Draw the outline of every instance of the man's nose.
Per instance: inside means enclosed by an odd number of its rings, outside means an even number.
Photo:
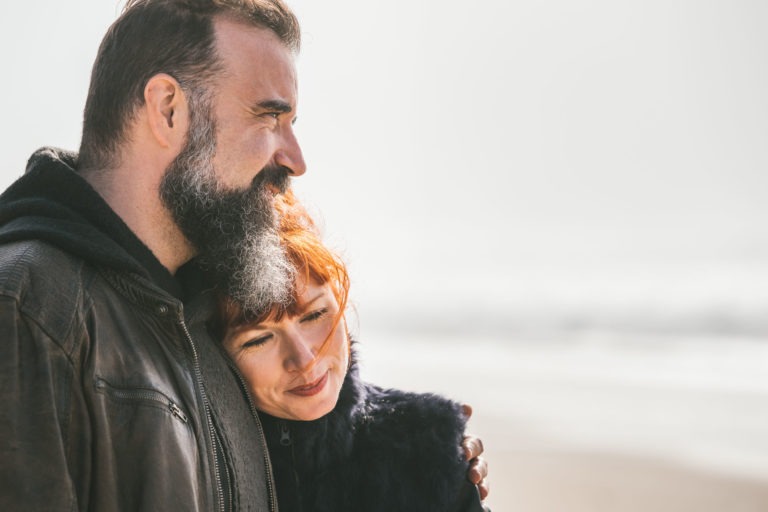
[[[275,153],[275,162],[279,165],[289,170],[292,176],[302,176],[306,171],[306,166],[302,151],[293,130],[289,128],[285,132],[282,147]]]

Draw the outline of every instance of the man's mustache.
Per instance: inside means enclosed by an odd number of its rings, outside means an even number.
[[[264,168],[252,179],[251,190],[263,190],[266,186],[270,186],[280,193],[284,193],[289,188],[291,179],[290,177],[291,173],[290,169],[283,166],[271,165]]]

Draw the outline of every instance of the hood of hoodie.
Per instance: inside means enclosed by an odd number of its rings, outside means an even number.
[[[77,158],[75,153],[53,148],[42,148],[34,153],[28,162],[25,174],[10,186],[0,197],[0,244],[26,240],[40,240],[82,258],[92,264],[149,277],[148,271],[139,261],[145,257],[154,258],[151,252],[136,236],[95,190],[75,171]],[[147,252],[137,258],[132,255],[138,250]]]

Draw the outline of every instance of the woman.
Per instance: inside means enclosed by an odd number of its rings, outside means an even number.
[[[292,303],[276,306],[260,315],[248,316],[232,300],[221,300],[224,347],[243,374],[262,419],[276,482],[280,512],[409,511],[484,511],[476,487],[466,481],[467,464],[460,450],[466,418],[459,404],[437,396],[384,389],[360,381],[352,346],[343,316],[350,282],[344,264],[321,243],[311,218],[289,192],[275,200],[281,220],[280,234],[283,245],[296,271]]]

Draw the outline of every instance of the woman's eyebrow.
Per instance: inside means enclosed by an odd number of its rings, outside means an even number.
[[[305,302],[298,302],[297,305],[299,308],[304,309],[311,304],[321,298],[325,295],[325,291],[321,291],[309,300]]]

